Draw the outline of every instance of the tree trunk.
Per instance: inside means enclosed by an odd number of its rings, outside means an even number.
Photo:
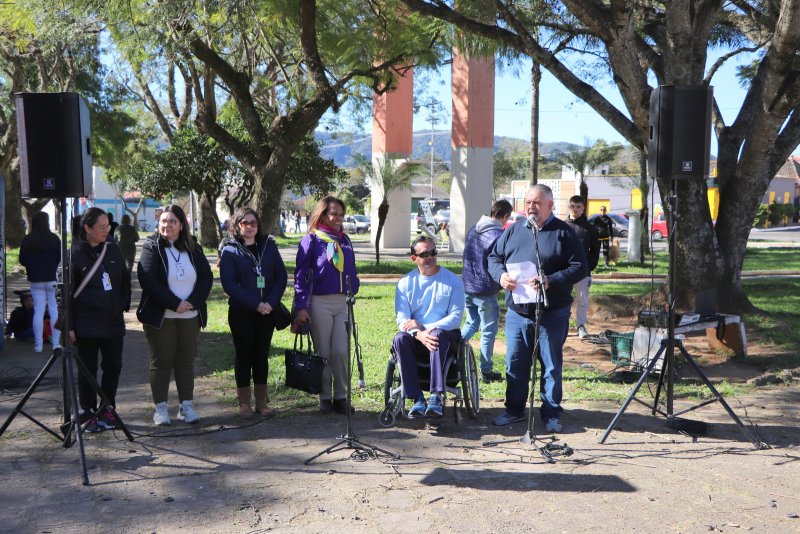
[[[380,241],[382,234],[383,229],[388,213],[390,206],[385,198],[380,205],[378,211],[378,226],[376,234],[375,245],[376,265],[379,265],[380,259]]]
[[[583,175],[581,174],[580,178],[579,193],[582,198],[586,201],[588,202],[588,185],[584,179]]]
[[[647,157],[644,151],[640,151],[640,156],[639,160],[640,166],[640,177],[639,186],[642,202],[642,207],[640,211],[641,230],[640,245],[642,253],[640,259],[641,264],[645,264],[645,256],[652,253],[650,246],[650,232],[649,219],[650,215],[648,201],[650,189],[647,173]]]
[[[21,244],[22,240],[25,235],[25,228],[23,225],[21,196],[21,187],[19,173],[7,169],[5,176],[5,212],[3,215],[5,219],[5,236],[6,246],[10,248],[18,248]]]
[[[535,61],[533,61],[531,70],[532,90],[531,121],[531,159],[530,163],[531,171],[531,185],[536,185],[538,181],[539,140],[540,96],[540,87],[542,74],[540,65]]]
[[[199,212],[199,233],[198,240],[202,247],[218,248],[220,242],[219,223],[214,204],[214,199],[205,193],[197,193]]]

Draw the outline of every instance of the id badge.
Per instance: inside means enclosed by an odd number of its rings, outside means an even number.
[[[263,276],[257,276],[257,280],[256,278],[257,284],[257,288],[261,289],[265,288],[265,277]]]
[[[176,279],[180,281],[184,280],[185,278],[185,272],[183,267],[181,264],[177,264],[176,267]]]
[[[104,272],[102,278],[103,287],[105,291],[111,291],[112,287],[109,274],[106,272]]]

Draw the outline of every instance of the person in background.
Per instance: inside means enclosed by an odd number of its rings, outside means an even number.
[[[30,291],[26,290],[14,291],[20,296],[20,305],[11,312],[8,323],[6,324],[5,337],[9,340],[12,336],[19,341],[27,341],[34,340],[33,322],[34,312],[34,308],[33,299]]]
[[[126,214],[121,217],[121,224],[118,225],[115,231],[115,238],[123,256],[128,271],[132,273],[135,260],[136,248],[136,244],[139,239],[139,234],[136,228],[132,225],[129,215]]]
[[[301,326],[310,321],[310,329],[314,346],[320,356],[328,360],[323,372],[322,390],[320,394],[320,410],[325,413],[330,412],[345,414],[347,409],[348,353],[348,332],[345,324],[348,314],[346,295],[349,290],[354,295],[358,293],[359,281],[356,270],[353,247],[349,238],[342,230],[342,224],[345,213],[345,205],[339,198],[328,196],[319,201],[311,217],[308,232],[300,242],[296,257],[296,267],[294,271],[296,324]],[[299,225],[300,216],[298,211],[297,219]]]
[[[588,335],[585,325],[587,321],[589,294],[592,280],[591,273],[598,265],[600,247],[598,234],[596,228],[589,223],[585,215],[585,200],[579,194],[569,198],[569,215],[566,221],[578,237],[583,245],[588,264],[588,275],[573,286],[576,302],[576,321],[578,337],[582,339]]]
[[[211,269],[203,251],[192,238],[185,213],[179,206],[173,204],[164,208],[159,217],[158,232],[145,240],[136,271],[143,293],[137,311],[137,318],[143,324],[151,355],[150,382],[154,405],[153,422],[160,427],[171,423],[167,405],[170,380],[173,370],[179,399],[178,420],[188,423],[199,422],[199,416],[193,407],[194,363],[197,353],[197,340],[199,331],[207,322],[207,301],[213,282]]]
[[[611,217],[607,215],[607,211],[606,206],[600,206],[600,215],[594,220],[605,261],[605,266],[609,267],[609,249],[613,235],[613,230],[615,223]]]
[[[242,207],[231,218],[229,236],[221,244],[221,254],[219,262],[220,278],[225,293],[229,296],[228,320],[236,354],[234,366],[240,417],[247,419],[252,418],[254,414],[251,404],[251,391],[250,382],[252,377],[256,411],[262,416],[270,416],[274,412],[268,405],[267,379],[268,375],[268,360],[272,336],[275,329],[272,311],[277,309],[287,284],[287,273],[274,237],[262,234],[259,216],[252,208]]]
[[[408,413],[409,418],[428,416],[441,418],[443,411],[443,394],[446,386],[442,370],[450,345],[457,345],[461,337],[459,329],[464,311],[464,287],[460,279],[450,271],[437,265],[437,251],[435,241],[430,237],[423,234],[415,239],[411,247],[411,259],[417,267],[401,279],[396,288],[395,297],[396,320],[399,330],[393,340],[393,349],[399,363],[404,398],[410,398],[416,401]],[[420,384],[418,367],[416,362],[417,356],[429,359],[430,366],[429,401],[425,400]]]
[[[502,375],[493,369],[494,342],[498,331],[500,308],[497,298],[500,287],[488,272],[488,255],[497,238],[502,234],[504,226],[509,219],[512,212],[512,205],[507,200],[499,200],[493,204],[489,216],[482,216],[474,227],[468,231],[464,248],[462,278],[465,294],[466,321],[461,330],[461,336],[464,341],[469,341],[480,328],[481,334],[481,371],[484,382],[502,381]]]
[[[57,273],[61,258],[61,240],[50,230],[49,221],[49,215],[45,212],[38,212],[32,218],[30,233],[24,237],[20,247],[19,256],[19,263],[25,266],[33,300],[34,315],[33,320],[34,352],[40,353],[43,349],[44,316],[47,309],[51,322],[54,326],[58,318],[57,287]],[[60,343],[60,331],[52,329],[52,345],[57,347]]]
[[[130,273],[126,269],[118,246],[106,240],[110,229],[107,214],[100,209],[93,207],[87,209],[82,216],[79,240],[70,252],[70,265],[72,294],[69,301],[72,323],[68,335],[77,348],[78,356],[92,376],[96,376],[98,365],[98,355],[102,353],[100,389],[113,407],[117,406],[115,398],[122,366],[123,344],[125,329],[124,312],[129,310],[131,299]],[[82,373],[78,373],[78,388],[80,406],[86,421],[85,431],[96,432],[116,428],[117,424],[116,418],[109,408],[97,414],[97,395],[93,386]],[[102,254],[102,260],[79,295],[75,296],[76,291]]]
[[[537,184],[526,192],[525,205],[529,220],[510,226],[496,242],[489,256],[489,271],[506,291],[505,302],[508,309],[505,323],[507,355],[505,412],[493,420],[494,425],[501,426],[524,420],[524,414],[528,396],[533,358],[537,356],[541,362],[540,389],[541,406],[540,413],[547,432],[561,432],[561,419],[563,345],[567,336],[572,299],[572,286],[587,276],[588,270],[582,244],[567,224],[554,216],[553,190],[542,184]],[[527,284],[533,289],[545,288],[550,306],[542,310],[538,334],[538,355],[533,355],[538,302],[515,302],[512,292],[519,284]],[[509,272],[525,262],[533,263],[537,273],[526,279],[512,276]],[[535,253],[538,240],[539,259]]]
[[[114,221],[114,217],[113,212],[107,211],[106,213],[108,218],[109,224],[109,230],[108,239],[116,244],[116,230],[119,224]]]

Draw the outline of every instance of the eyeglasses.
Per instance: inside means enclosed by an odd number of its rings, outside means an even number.
[[[92,228],[96,230],[102,231],[110,229],[110,225],[96,225]]]
[[[258,226],[258,222],[254,220],[247,221],[243,220],[239,222],[239,226],[242,227],[249,227],[254,228]]]
[[[178,225],[180,221],[176,219],[172,218],[174,219],[170,219],[162,220],[160,222],[161,224],[170,225]]]
[[[425,259],[426,259],[430,257],[435,257],[438,255],[438,251],[435,249],[431,250],[420,253],[414,255],[418,257],[420,258]]]

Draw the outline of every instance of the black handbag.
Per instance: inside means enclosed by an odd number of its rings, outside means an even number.
[[[289,326],[292,321],[292,317],[287,307],[283,303],[279,303],[277,308],[273,309],[271,313],[272,317],[276,330],[283,330]]]
[[[317,355],[314,351],[310,335],[295,335],[294,348],[285,350],[285,363],[286,387],[299,390],[312,394],[319,394],[322,389],[322,376],[327,360]],[[303,338],[306,338],[307,344],[305,350]]]

